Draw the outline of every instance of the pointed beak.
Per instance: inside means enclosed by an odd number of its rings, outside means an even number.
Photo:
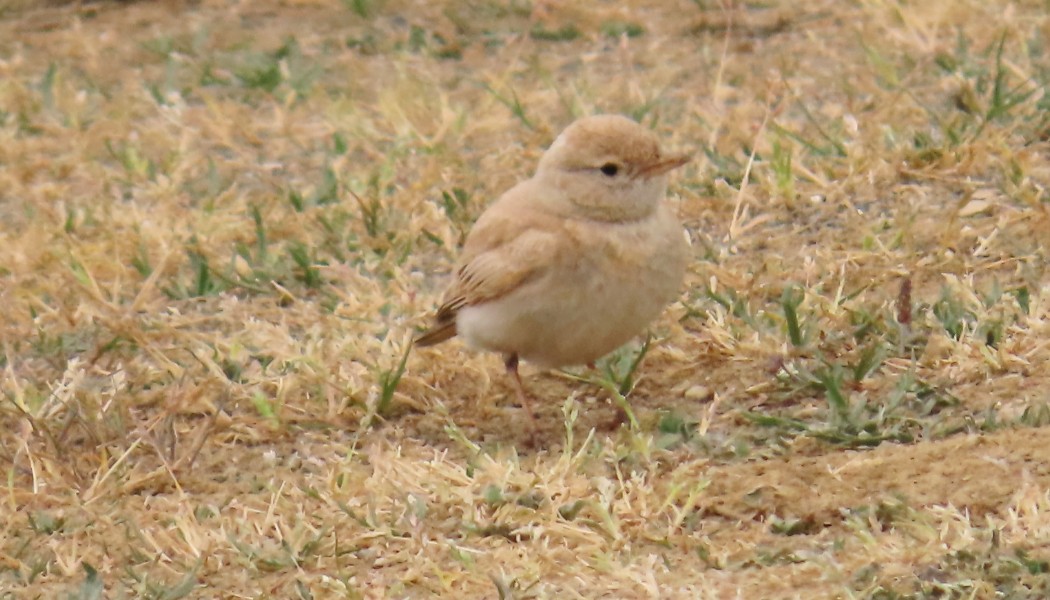
[[[674,169],[684,165],[691,160],[691,156],[684,154],[674,154],[662,158],[643,167],[638,173],[638,177],[649,178],[662,175]]]

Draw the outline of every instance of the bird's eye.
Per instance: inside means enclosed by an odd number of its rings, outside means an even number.
[[[618,173],[619,169],[618,165],[611,163],[607,163],[600,167],[600,171],[605,175],[611,177],[615,176]]]

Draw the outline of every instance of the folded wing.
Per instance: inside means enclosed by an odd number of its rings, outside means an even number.
[[[429,346],[446,340],[456,335],[456,316],[461,309],[497,299],[512,293],[550,268],[559,253],[559,244],[566,238],[554,234],[559,222],[542,215],[526,212],[494,216],[492,212],[484,214],[469,235],[452,283],[446,292],[443,303],[436,313],[434,325],[416,339],[416,345]]]

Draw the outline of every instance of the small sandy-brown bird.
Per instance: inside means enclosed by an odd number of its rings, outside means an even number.
[[[533,177],[508,190],[480,216],[466,239],[463,252],[433,326],[416,340],[418,346],[429,346],[459,335],[470,347],[502,353],[523,408],[532,413],[517,370],[519,358],[549,368],[588,364],[621,346],[644,329],[679,293],[687,263],[688,243],[681,225],[665,201],[668,172],[688,162],[689,156],[662,152],[656,134],[627,118],[613,114],[580,118],[563,131],[544,154]]]

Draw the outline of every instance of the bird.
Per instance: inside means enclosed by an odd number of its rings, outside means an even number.
[[[640,334],[680,293],[689,257],[688,236],[666,200],[668,173],[690,161],[690,155],[663,151],[656,133],[623,115],[602,114],[578,118],[562,131],[543,154],[534,175],[511,188],[485,209],[468,233],[450,283],[430,326],[413,343],[419,347],[432,346],[458,335],[470,348],[501,353],[520,405],[535,423],[535,415],[518,371],[519,360],[550,369],[592,364]]]

